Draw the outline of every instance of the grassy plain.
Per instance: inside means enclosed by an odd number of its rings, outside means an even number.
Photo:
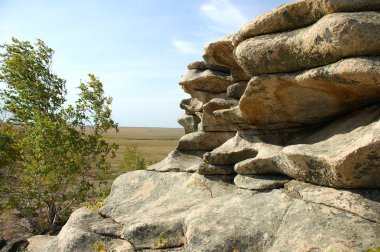
[[[116,154],[116,158],[110,160],[113,168],[117,168],[121,164],[123,160],[123,155],[127,146],[133,144],[137,145],[138,149],[142,152],[146,160],[152,162],[157,162],[163,159],[170,152],[176,148],[179,138],[184,134],[184,130],[180,128],[155,128],[133,127],[120,127],[118,132],[113,131],[106,134],[105,135],[106,140],[111,143],[115,143],[119,145],[119,148]]]

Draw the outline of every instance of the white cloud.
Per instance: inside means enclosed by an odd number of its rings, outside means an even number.
[[[224,32],[222,33],[230,32],[234,32],[249,20],[245,17],[238,7],[234,5],[228,0],[209,0],[208,2],[200,6],[200,12],[205,18],[208,22],[209,28],[217,32]]]
[[[173,39],[172,42],[173,46],[178,50],[183,53],[188,54],[194,54],[198,55],[200,53],[198,49],[196,49],[196,46],[192,43],[191,42],[177,39]]]

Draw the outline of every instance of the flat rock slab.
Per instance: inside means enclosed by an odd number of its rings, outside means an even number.
[[[377,246],[380,235],[380,225],[378,221],[379,195],[377,190],[368,190],[342,191],[295,181],[288,182],[284,189],[267,190],[262,192],[236,188],[234,184],[228,183],[220,176],[205,177],[198,174],[191,174],[180,172],[133,171],[118,177],[114,182],[111,193],[101,210],[101,215],[84,208],[75,211],[58,236],[46,239],[46,245],[39,244],[37,249],[32,249],[38,241],[44,242],[45,238],[36,238],[29,251],[35,252],[66,251],[92,251],[95,242],[102,242],[109,249],[117,251],[199,251],[230,252],[234,250],[243,251],[325,251],[331,248],[338,251],[350,249],[360,251]],[[161,243],[157,242],[161,236]]]
[[[205,152],[203,151],[180,151],[176,150],[169,153],[167,157],[161,161],[146,168],[150,171],[171,172],[195,172],[198,170],[199,166],[202,161],[202,157]]]
[[[295,180],[293,180],[285,185],[285,192],[292,196],[303,200],[309,202],[320,204],[342,210],[376,223],[380,225],[380,190],[361,189],[351,190],[339,190],[332,188],[315,185]]]
[[[234,46],[232,44],[232,37],[231,35],[227,35],[215,42],[212,42],[207,45],[206,44],[205,51],[203,57],[206,63],[212,65],[216,65],[224,67],[226,67],[229,69],[240,69],[240,67],[236,62],[233,55]]]
[[[200,131],[191,133],[185,135],[180,138],[177,148],[177,150],[184,151],[210,151],[218,147],[231,138],[235,136],[235,132],[209,132]]]
[[[326,0],[322,1],[308,0],[298,0],[281,6],[269,12],[254,19],[243,26],[240,30],[233,38],[233,44],[236,46],[242,41],[249,38],[265,34],[275,33],[292,30],[310,25],[316,22],[324,16],[336,12],[346,12],[369,11],[380,10],[380,0]]]
[[[240,251],[267,251],[276,235],[276,233],[287,210],[292,201],[290,197],[288,197],[279,191],[273,191],[267,194],[257,194],[248,190],[241,190],[230,196],[225,196],[213,199],[204,204],[196,206],[190,210],[184,221],[187,242],[186,247],[188,251],[207,252],[231,252],[235,250]]]
[[[237,175],[234,180],[234,183],[239,187],[244,189],[255,190],[264,190],[280,188],[284,187],[284,184],[290,181],[292,179],[288,177],[281,175]]]
[[[303,29],[287,32],[260,36],[245,40],[236,47],[235,54],[238,62],[246,72],[253,76],[269,73],[281,73],[299,71],[327,65],[348,57],[379,55],[380,49],[380,13],[376,12],[358,12],[354,13],[336,13],[325,16],[312,26]]]
[[[202,110],[203,103],[198,100],[199,99],[194,98],[191,98],[187,99],[183,99],[180,104],[180,108],[184,110],[189,115],[193,115],[197,112],[201,112]]]
[[[350,112],[358,108],[375,103],[380,101],[380,57],[361,57],[342,60],[336,63],[302,72],[287,74],[277,74],[258,76],[251,79],[244,94],[240,100],[239,107],[243,117],[252,124],[262,128],[273,127],[277,126],[278,129],[294,126],[311,125],[320,123]]]
[[[217,165],[209,164],[205,162],[203,162],[199,165],[198,172],[199,174],[206,175],[228,175],[235,174],[234,167],[233,165]]]
[[[28,240],[29,245],[28,246],[28,251],[47,251],[48,248],[53,241],[56,237],[55,236],[43,235],[38,235],[30,238]]]
[[[192,90],[212,92],[213,93],[217,93],[226,92],[228,86],[232,84],[228,74],[221,72],[209,70],[201,70],[193,69],[195,70],[190,70],[184,75],[180,79],[179,83],[187,93],[191,94]]]
[[[122,252],[135,252],[134,248],[127,240],[120,239],[116,236],[106,236],[95,233],[91,230],[91,226],[101,223],[106,219],[95,212],[94,212],[86,208],[81,208],[73,212],[68,221],[57,236],[35,236],[27,240],[31,243],[28,247],[28,252],[41,252],[64,251],[76,252],[93,251],[95,243],[102,243],[109,251]]]
[[[182,224],[184,218],[191,207],[198,204],[203,204],[211,199],[210,193],[207,187],[211,189],[213,197],[218,197],[232,193],[237,188],[233,185],[222,181],[215,177],[215,180],[208,179],[198,174],[192,174],[180,172],[170,172],[137,171],[130,172],[119,177],[114,181],[110,195],[107,199],[101,212],[103,216],[107,216],[122,226],[121,233],[121,237],[129,241],[137,248],[153,248],[154,244],[162,233],[166,238],[165,243],[165,247],[177,247],[182,246],[185,242]]]
[[[307,140],[307,144],[294,144],[286,146],[276,154],[248,160],[235,165],[235,172],[246,174],[254,174],[277,173],[285,174],[290,177],[320,185],[328,186],[338,188],[380,188],[380,110],[378,106],[367,108],[337,120],[326,127],[335,134],[328,134],[323,128],[320,133],[314,132],[311,138]],[[361,125],[354,120],[349,120],[350,117],[358,118]],[[265,164],[271,164],[266,167]],[[319,140],[316,136],[320,136]]]
[[[271,252],[304,251],[365,251],[370,248],[375,248],[379,247],[380,225],[351,214],[344,211],[319,204],[310,203],[300,200],[295,200],[287,211],[277,232],[276,238],[271,248],[266,250]]]

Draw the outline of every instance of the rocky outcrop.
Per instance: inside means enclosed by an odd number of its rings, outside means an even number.
[[[293,31],[250,38],[240,43],[236,49],[235,54],[239,63],[252,77],[260,74],[271,73],[280,73],[298,71],[330,64],[347,57],[364,56],[376,55],[380,54],[380,46],[378,42],[380,38],[380,13],[376,12],[360,12],[358,13],[337,13],[326,16],[310,27]]]
[[[345,59],[333,64],[301,72],[285,74],[274,74],[257,76],[251,79],[243,96],[240,101],[239,107],[243,116],[252,124],[264,128],[268,125],[274,126],[276,123],[278,128],[308,124],[311,125],[327,121],[367,105],[374,104],[380,100],[380,57],[375,57],[371,58],[355,58]]]
[[[181,101],[180,106],[186,114],[178,120],[187,133],[179,140],[178,147],[159,163],[150,166],[147,170],[126,173],[115,180],[110,195],[98,213],[85,209],[77,210],[57,237],[37,237],[30,239],[29,251],[90,251],[95,242],[102,242],[108,248],[118,251],[309,251],[363,251],[380,247],[380,16],[380,0],[300,0],[280,7],[244,25],[237,34],[225,37],[206,46],[203,60],[188,64],[189,70],[181,79],[179,84],[191,97]]]
[[[340,191],[335,189],[312,185],[294,180],[284,184],[286,188],[271,190],[255,190],[239,189],[232,182],[217,176],[204,177],[199,175],[180,172],[171,172],[135,171],[122,175],[114,181],[111,192],[99,214],[83,208],[76,211],[59,235],[55,238],[47,237],[43,246],[48,250],[33,250],[36,246],[35,241],[31,241],[30,251],[91,251],[95,242],[103,242],[106,247],[118,251],[148,251],[153,248],[180,251],[224,251],[229,252],[235,249],[239,251],[306,251],[318,249],[322,251],[332,249],[336,251],[354,249],[360,251],[378,246],[378,238],[380,234],[380,224],[379,220],[380,200],[378,190],[370,190]]]
[[[298,0],[275,9],[251,21],[243,26],[238,33],[234,36],[233,41],[234,45],[236,46],[242,41],[252,37],[266,34],[282,32],[296,29],[308,26],[316,22],[324,16],[332,13],[341,12],[373,11],[380,10],[380,0],[352,0],[348,1],[344,0],[325,0],[321,1],[311,0]]]

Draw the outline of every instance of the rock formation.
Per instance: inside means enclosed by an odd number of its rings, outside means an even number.
[[[143,171],[129,172],[116,179],[102,209],[96,213],[84,208],[76,211],[57,237],[36,236],[30,239],[29,251],[91,251],[93,244],[100,240],[109,250],[120,251],[322,251],[359,251],[380,247],[380,25],[380,0],[300,0],[280,7],[244,25],[238,33],[208,44],[202,60],[188,65],[189,70],[178,82],[191,97],[180,102],[180,106],[186,114],[178,120],[187,133],[179,140],[177,149],[170,153],[167,158]]]

